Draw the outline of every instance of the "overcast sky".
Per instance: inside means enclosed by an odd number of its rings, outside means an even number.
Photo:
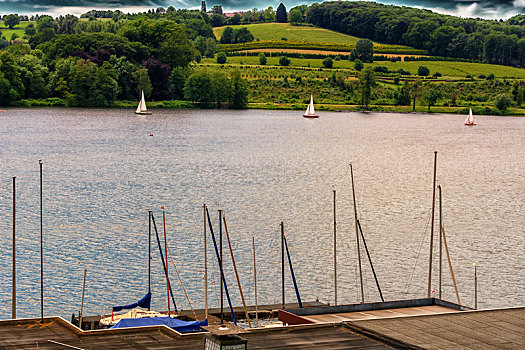
[[[47,13],[56,16],[62,14],[72,14],[79,15],[92,9],[119,9],[125,12],[138,12],[152,8],[173,6],[177,8],[200,8],[201,0],[0,0],[0,14],[16,13],[23,14]],[[430,9],[436,12],[466,17],[480,17],[494,19],[505,19],[517,14],[525,14],[525,0],[480,0],[476,1],[470,0],[379,0],[380,3],[402,5]],[[288,9],[299,4],[310,4],[316,1],[300,0],[280,1],[270,0],[212,0],[207,2],[208,9],[217,4],[221,4],[226,11],[241,10],[256,8],[263,9],[269,6],[277,7],[282,1]]]

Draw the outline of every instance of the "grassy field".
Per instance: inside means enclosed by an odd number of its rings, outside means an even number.
[[[482,74],[486,75],[494,74],[496,78],[511,77],[525,79],[525,70],[519,68],[497,65],[461,62],[434,62],[430,61],[426,62],[407,62],[401,61],[397,62],[383,61],[380,61],[369,64],[365,64],[365,66],[384,66],[393,71],[401,69],[407,70],[415,75],[419,66],[425,66],[429,68],[431,75],[437,72],[441,73],[444,77],[463,78],[467,75],[471,75],[475,78]],[[291,58],[291,66],[296,67],[300,67],[323,68],[322,59],[311,59]],[[259,65],[259,59],[255,56],[234,56],[227,58],[227,64],[248,65]],[[333,62],[333,69],[346,69],[353,70],[354,63],[347,60],[334,61]],[[272,66],[279,66],[279,57],[267,57],[267,65]],[[209,64],[216,63],[215,59],[208,58],[202,60],[202,63]]]
[[[25,35],[24,30],[29,24],[30,23],[36,23],[33,21],[23,21],[19,23],[19,24],[13,27],[13,29],[7,29],[9,28],[5,25],[3,21],[0,21],[0,36],[5,37],[6,40],[10,40],[14,32],[18,35],[18,39],[16,40],[26,40],[21,38]]]
[[[315,27],[301,26],[293,26],[288,23],[262,23],[260,24],[255,24],[234,26],[234,28],[244,27],[249,29],[256,39],[263,40],[280,40],[285,37],[288,41],[319,42],[325,42],[345,44],[356,44],[359,38],[329,30]],[[214,33],[217,39],[219,40],[225,28],[224,26],[214,28]]]

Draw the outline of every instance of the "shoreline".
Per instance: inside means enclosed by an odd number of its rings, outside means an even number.
[[[502,112],[490,106],[433,106],[429,113],[428,106],[415,105],[417,110],[413,111],[412,106],[378,105],[371,105],[366,109],[359,105],[341,104],[316,104],[315,108],[319,111],[344,113],[347,112],[357,112],[366,113],[370,112],[381,113],[430,114],[442,114],[467,115],[471,107],[475,115],[483,115],[521,117],[525,117],[525,108],[520,108],[514,107]],[[137,101],[116,101],[113,106],[103,107],[73,107],[65,106],[62,101],[36,100],[22,100],[21,102],[11,106],[6,106],[3,108],[63,108],[80,109],[84,108],[99,109],[109,108],[110,109],[126,109],[135,110]],[[249,102],[247,109],[260,110],[285,110],[298,111],[305,110],[307,105],[303,103],[269,103]],[[166,101],[148,102],[149,110],[162,109],[180,110],[187,109],[200,109],[189,101],[173,100]],[[213,111],[218,109],[201,109]],[[226,110],[229,108],[220,108]]]

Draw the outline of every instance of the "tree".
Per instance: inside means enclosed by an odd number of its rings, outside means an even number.
[[[230,99],[228,104],[229,108],[238,109],[245,109],[248,104],[248,96],[249,90],[246,81],[242,78],[239,70],[235,70],[232,74],[231,79],[231,92]]]
[[[269,6],[264,12],[264,17],[267,23],[268,22],[274,22],[275,20],[275,12],[272,6]]]
[[[361,71],[364,67],[364,66],[363,62],[359,59],[355,59],[354,64],[354,69],[358,70],[356,71]]]
[[[259,64],[262,65],[266,65],[267,61],[267,58],[265,54],[261,52],[258,57],[259,57]]]
[[[254,37],[252,33],[245,27],[233,31],[235,32],[234,33],[234,41],[235,43],[239,43],[250,42],[254,40]]]
[[[152,84],[152,94],[151,96],[153,100],[166,100],[171,99],[171,91],[169,82],[170,70],[170,66],[157,59],[152,56],[144,62],[143,66],[148,70],[148,75]]]
[[[186,81],[184,89],[184,94],[186,99],[198,104],[202,108],[210,108],[213,104],[216,99],[215,91],[215,87],[211,78],[210,74],[206,72],[197,72],[190,75],[190,76]]]
[[[288,22],[287,17],[287,13],[286,8],[283,3],[280,3],[277,8],[276,12],[275,17],[276,22],[281,23],[286,23]]]
[[[411,95],[413,102],[413,111],[415,111],[416,100],[421,86],[421,80],[418,79],[413,82],[411,87],[410,89]]]
[[[76,16],[71,15],[68,15],[64,16],[59,16],[56,21],[57,26],[56,30],[57,34],[72,34],[75,32],[75,28],[79,20]]]
[[[216,39],[212,38],[206,38],[205,47],[204,56],[209,58],[213,58],[216,51],[217,44]]]
[[[373,56],[374,52],[373,48],[373,44],[370,40],[366,39],[360,39],[356,44],[355,49],[351,52],[353,53],[355,58],[362,60],[364,62],[373,62]]]
[[[184,90],[185,82],[189,75],[190,69],[189,67],[176,67],[172,69],[169,80],[172,93],[174,99],[180,100],[184,99]]]
[[[407,79],[404,84],[401,88],[397,90],[395,95],[396,105],[402,105],[406,106],[410,105],[411,101],[410,92],[410,87]]]
[[[217,55],[217,60],[216,58],[217,63],[222,64],[226,63],[227,58],[225,53],[223,52],[219,52]]]
[[[24,30],[24,34],[28,36],[32,36],[32,35],[36,34],[36,29],[33,23],[30,23]]]
[[[24,92],[24,86],[20,76],[20,69],[16,63],[15,58],[12,54],[4,50],[0,52],[0,105],[8,105],[22,97]]]
[[[10,28],[8,29],[14,29],[12,28],[20,23],[20,19],[18,15],[14,14],[11,14],[9,15],[4,16],[3,20],[5,24],[6,25]]]
[[[234,39],[233,28],[231,27],[226,27],[224,30],[222,36],[221,34],[220,43],[223,44],[229,44],[233,43]]]
[[[137,90],[136,91],[137,95],[135,96],[140,96],[141,92],[143,91],[146,99],[148,99],[150,96],[153,89],[152,86],[148,73],[147,69],[144,68],[136,70],[133,74],[133,78],[136,86],[137,86]]]
[[[216,72],[212,76],[212,80],[213,84],[216,88],[216,95],[215,93],[217,108],[220,109],[223,103],[229,101],[231,94],[231,83],[227,76],[223,73]]]
[[[223,10],[221,5],[214,5],[212,8],[212,13],[216,14],[223,15]]]
[[[195,55],[193,50],[188,40],[183,26],[177,24],[176,27],[171,28],[171,30],[163,35],[163,39],[159,46],[158,52],[159,54],[159,58],[165,63],[172,67],[180,66],[185,67],[192,61]]]
[[[437,90],[435,86],[427,85],[427,88],[425,94],[423,98],[424,100],[428,105],[428,112],[430,112],[431,105],[432,106],[434,106],[437,101],[441,98],[441,91]]]
[[[325,68],[332,68],[333,66],[333,62],[332,58],[328,57],[327,57],[323,59],[322,63]]]
[[[293,8],[290,12],[289,21],[292,25],[296,25],[304,22],[304,18],[302,13],[300,9],[296,8]]]
[[[210,25],[213,27],[219,27],[225,24],[225,17],[221,14],[220,14],[215,13],[210,16]]]
[[[495,106],[498,110],[503,111],[507,110],[509,106],[510,107],[512,103],[512,98],[510,95],[506,93],[501,93],[503,94],[498,94],[494,99]]]
[[[428,76],[430,72],[429,68],[425,66],[419,66],[418,69],[417,74],[420,76]]]
[[[359,76],[359,78],[361,85],[361,92],[362,90],[361,99],[361,104],[366,106],[367,109],[370,101],[372,87],[375,85],[375,75],[373,70],[371,67],[367,67]]]
[[[290,59],[286,56],[280,56],[279,60],[279,64],[283,66],[288,66],[290,63]]]

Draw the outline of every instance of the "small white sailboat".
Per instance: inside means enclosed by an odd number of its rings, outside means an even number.
[[[311,95],[311,99],[305,114],[303,114],[303,117],[308,118],[319,118],[319,117],[315,112],[313,99],[313,95]]]
[[[141,99],[137,108],[135,112],[135,114],[146,115],[151,115],[152,113],[147,110],[144,94],[143,90],[142,89],[141,98]]]
[[[474,122],[474,118],[471,107],[469,113],[469,114],[465,120],[464,124],[468,126],[472,126],[477,124]]]

